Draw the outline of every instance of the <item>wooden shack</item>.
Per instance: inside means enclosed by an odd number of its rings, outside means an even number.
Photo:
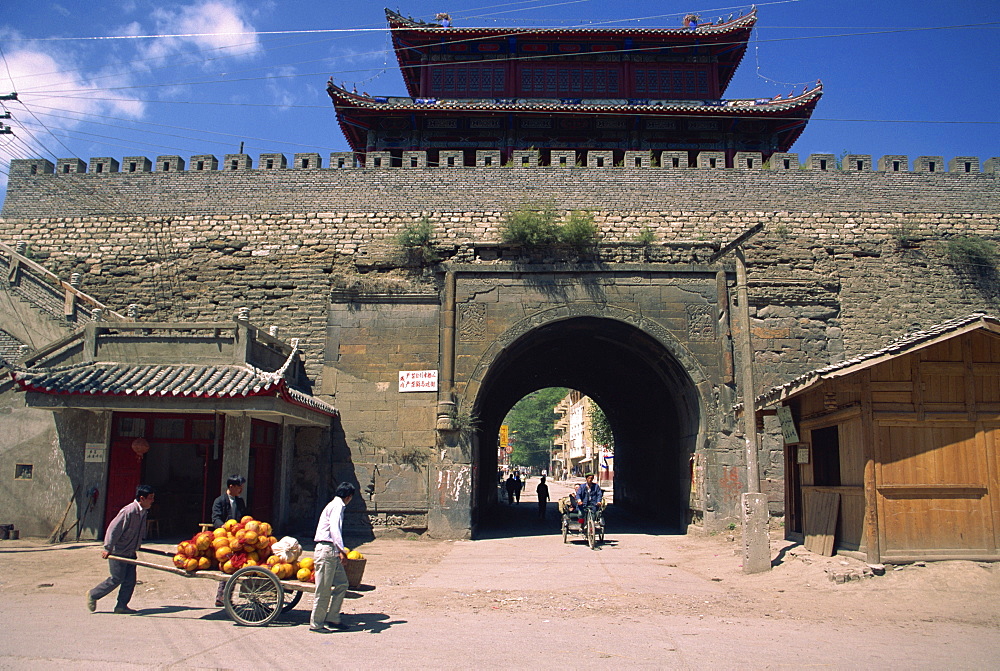
[[[782,415],[786,446],[786,528],[788,537],[824,554],[857,552],[870,563],[899,563],[925,559],[999,559],[998,542],[1000,526],[1000,320],[980,312],[908,335],[877,351],[808,373],[757,398],[756,413]]]

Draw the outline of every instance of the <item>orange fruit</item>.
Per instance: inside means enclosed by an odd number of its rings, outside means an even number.
[[[251,520],[247,522],[246,521],[244,529],[248,531],[252,531],[256,533],[259,532],[260,522],[253,520]]]
[[[254,545],[258,542],[259,538],[257,532],[250,530],[244,530],[244,539],[243,541],[245,545]]]
[[[242,518],[241,518],[240,522],[244,524],[253,520],[252,516],[247,515]]]
[[[227,536],[228,532],[224,526],[219,527],[212,532],[215,538],[223,537]]]
[[[176,567],[181,569],[185,568],[187,557],[180,553],[174,555],[173,559],[173,563]]]
[[[193,572],[198,570],[199,564],[199,560],[195,558],[188,558],[185,563],[184,569],[189,572]]]
[[[314,569],[314,559],[311,557],[303,557],[298,561],[298,565],[300,569],[307,569],[311,571]]]
[[[232,531],[233,527],[235,527],[238,523],[238,521],[234,519],[231,519],[226,521],[223,527],[225,529],[228,531]]]
[[[212,564],[211,560],[207,557],[202,556],[198,560],[198,570],[206,570],[210,569]]]
[[[226,560],[221,566],[221,570],[225,573],[230,574],[234,573],[236,569],[230,560]]]
[[[212,543],[212,547],[216,550],[223,547],[229,547],[229,542],[228,538],[222,537],[215,537]]]
[[[272,528],[270,524],[265,522],[261,522],[258,531],[260,535],[266,536],[270,536],[272,532]]]
[[[306,568],[299,568],[296,574],[296,578],[301,581],[307,581],[312,573],[310,569]]]
[[[216,560],[221,564],[229,560],[233,553],[232,549],[227,546],[216,549],[215,556]]]
[[[295,569],[291,563],[284,563],[279,565],[282,567],[282,574],[280,577],[283,579],[288,579],[292,577],[295,573]]]

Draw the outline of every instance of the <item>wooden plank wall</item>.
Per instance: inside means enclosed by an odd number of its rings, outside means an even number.
[[[884,561],[957,557],[1000,558],[1000,336],[984,329],[966,333],[914,352],[886,360],[861,373],[828,380],[794,400],[804,439],[810,441],[810,430],[838,425],[842,488],[815,487],[811,464],[797,466],[803,495],[803,532],[823,539],[828,510],[816,497],[822,492],[839,494],[836,545],[842,549],[864,549],[863,524],[866,506],[876,506],[881,554]],[[876,438],[874,446],[876,501],[864,500],[864,425],[860,416],[861,380],[870,375],[871,406]]]

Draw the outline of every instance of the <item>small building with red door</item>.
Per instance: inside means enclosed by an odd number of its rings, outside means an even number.
[[[555,166],[574,167],[578,151],[588,152],[587,165],[645,167],[657,160],[664,167],[686,168],[704,151],[714,167],[757,167],[775,152],[787,152],[803,130],[822,93],[821,83],[775,98],[723,99],[726,90],[745,54],[757,17],[756,8],[745,15],[701,21],[694,16],[673,28],[527,28],[465,27],[416,21],[386,9],[392,42],[409,96],[373,95],[330,81],[327,89],[336,109],[339,124],[357,158],[368,167],[399,165],[412,168],[422,157],[405,155],[406,151],[427,151],[427,163],[443,166],[518,164],[514,151],[544,150],[539,160]]]
[[[784,413],[785,453],[785,526],[788,536],[823,554],[857,552],[870,563],[895,563],[926,559],[1000,559],[1000,319],[979,312],[907,335],[881,349],[808,373],[757,397],[757,415]]]
[[[309,394],[297,342],[285,343],[243,320],[224,323],[91,322],[74,334],[37,351],[14,366],[10,375],[24,402],[11,404],[3,425],[14,434],[20,461],[38,472],[26,472],[4,516],[28,536],[48,536],[53,530],[52,513],[70,502],[51,500],[67,477],[75,494],[82,538],[98,538],[120,508],[133,499],[138,483],[151,484],[158,494],[149,518],[154,531],[165,537],[195,534],[199,523],[211,522],[211,503],[224,489],[228,474],[241,474],[248,478],[244,493],[250,514],[284,529],[294,515],[293,459],[298,448],[306,459],[311,449],[328,443],[337,409]],[[304,511],[311,524],[314,502],[310,499]]]

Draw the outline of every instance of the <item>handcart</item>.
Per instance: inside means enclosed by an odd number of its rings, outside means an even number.
[[[222,600],[227,614],[238,624],[246,626],[264,626],[275,620],[281,613],[289,611],[301,600],[303,592],[315,593],[315,585],[297,580],[282,580],[265,566],[253,566],[240,568],[231,575],[218,570],[202,570],[191,572],[176,567],[112,555],[108,558],[138,566],[167,572],[189,578],[203,578],[225,583]],[[174,556],[170,553],[141,547],[139,551],[166,556]]]

